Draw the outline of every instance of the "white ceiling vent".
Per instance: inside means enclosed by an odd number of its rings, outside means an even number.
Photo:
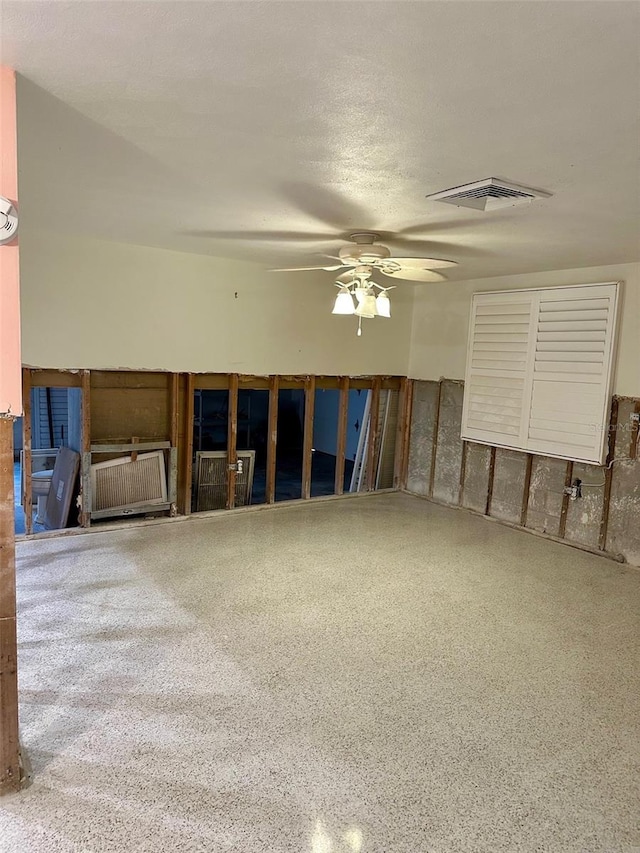
[[[526,203],[538,198],[547,198],[552,194],[493,178],[489,178],[425,196],[430,200],[439,201],[450,204],[482,210],[492,210],[503,207]]]

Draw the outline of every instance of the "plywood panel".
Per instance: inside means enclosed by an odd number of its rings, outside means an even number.
[[[92,388],[131,389],[147,389],[151,388],[162,389],[167,388],[167,381],[171,374],[167,372],[137,371],[112,371],[91,371]]]
[[[124,439],[134,436],[150,439],[169,439],[170,423],[168,400],[169,394],[167,377],[164,377],[164,387],[94,387],[92,373],[91,406],[92,417],[91,434],[93,442],[105,439]]]

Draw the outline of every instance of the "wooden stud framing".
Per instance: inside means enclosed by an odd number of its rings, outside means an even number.
[[[458,505],[462,507],[462,502],[463,498],[465,481],[467,450],[468,442],[463,439],[462,444],[461,464],[459,481],[458,500]]]
[[[523,488],[520,523],[522,526],[526,526],[531,478],[532,474],[533,454],[527,453],[525,472],[525,478]]]
[[[573,462],[568,460],[566,468],[563,497],[560,516],[558,534],[559,538],[564,538],[565,534],[568,509],[569,505],[570,495],[567,490],[571,487],[573,476]]]
[[[227,449],[228,492],[227,493],[227,509],[233,509],[235,506],[235,499],[237,475],[236,467],[237,463],[237,443],[238,421],[238,401],[239,379],[238,374],[229,374],[229,381],[228,426],[227,440],[228,444]]]
[[[13,469],[13,418],[1,417],[0,422],[0,794],[18,790],[20,786],[17,674],[16,599],[15,574],[14,492]]]
[[[344,479],[347,433],[347,426],[349,395],[349,377],[341,377],[339,385],[340,391],[337,430],[336,461],[335,472],[334,491],[336,495],[342,495],[344,492]]]
[[[23,447],[21,477],[22,477],[23,497],[22,505],[25,516],[25,532],[28,536],[33,530],[32,471],[32,437],[31,414],[31,372],[29,368],[23,368],[22,375],[23,417],[22,427],[23,435]]]
[[[245,375],[239,375],[239,389],[256,390],[268,390],[270,386],[270,377]]]
[[[405,430],[407,415],[407,399],[410,381],[404,376],[401,381],[399,391],[398,414],[395,445],[394,464],[393,487],[395,489],[401,488],[402,469],[404,458],[404,445],[406,432]]]
[[[630,441],[629,456],[633,460],[637,459],[638,451],[638,445],[640,426],[638,419],[636,419],[632,424]],[[640,400],[636,400],[633,411],[635,416],[640,416]]]
[[[187,373],[186,380],[185,421],[183,470],[184,482],[184,515],[190,515],[192,511],[193,464],[193,447],[194,413],[195,375],[192,373]]]
[[[193,378],[193,390],[227,390],[229,386],[229,374],[192,374]]]
[[[80,474],[81,482],[82,509],[80,515],[80,526],[86,528],[90,527],[91,519],[91,374],[89,370],[83,370],[81,374],[82,407],[81,448],[82,446]]]
[[[379,417],[380,403],[381,377],[377,376],[374,379],[371,391],[369,419],[369,428],[367,450],[365,489],[367,491],[375,490],[378,458],[379,454]]]
[[[279,384],[279,377],[276,375],[272,375],[269,380],[268,436],[266,472],[266,482],[265,501],[270,504],[275,503],[276,469],[277,447],[278,412]]]
[[[169,377],[169,438],[171,445],[171,449],[169,452],[169,459],[170,471],[169,482],[177,485],[178,448],[179,434],[179,374],[175,373],[171,373]],[[174,493],[169,495],[170,507],[169,513],[171,517],[177,516],[177,493],[174,489]]]
[[[313,433],[315,402],[316,380],[315,376],[306,377],[304,388],[305,392],[304,426],[303,449],[302,478],[302,498],[306,499],[310,498],[311,494],[312,457],[313,445]]]
[[[442,393],[442,380],[440,380],[438,387],[438,394],[436,406],[432,448],[431,464],[429,482],[429,496],[433,496],[433,491],[435,475],[435,470],[437,454],[438,438],[439,424]]]
[[[80,388],[82,385],[82,371],[70,371],[50,369],[29,368],[31,376],[31,387],[38,387],[65,388]]]
[[[496,447],[491,446],[490,456],[489,475],[488,482],[487,495],[485,507],[485,516],[490,514],[493,491],[493,487],[495,471],[496,455]]]
[[[606,550],[606,541],[608,525],[610,499],[612,483],[612,464],[615,457],[615,445],[616,433],[618,422],[618,400],[615,396],[612,400],[608,439],[608,451],[606,459],[605,478],[603,501],[603,511],[600,528],[599,536],[598,549],[602,551]]]
[[[411,426],[412,417],[414,386],[414,380],[410,379],[406,379],[406,393],[402,410],[402,422],[403,428],[401,444],[401,451],[402,455],[399,470],[399,476],[397,487],[401,489],[406,489],[408,480]]]

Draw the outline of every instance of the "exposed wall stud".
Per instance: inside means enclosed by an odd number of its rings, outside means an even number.
[[[313,433],[315,402],[316,379],[314,375],[305,379],[305,399],[304,422],[303,452],[302,475],[302,498],[306,499],[310,498],[311,494],[312,457],[313,453]]]
[[[603,512],[601,521],[598,546],[599,550],[605,550],[609,515],[609,511],[612,481],[613,471],[613,461],[615,457],[615,446],[616,432],[618,424],[618,399],[613,396],[611,407],[611,414],[609,426],[608,443],[608,451],[606,461],[603,506]]]
[[[468,442],[463,440],[462,443],[462,449],[458,496],[458,505],[462,506],[464,491],[466,468],[467,448]]]
[[[171,445],[171,450],[169,456],[170,471],[176,475],[169,477],[170,482],[177,483],[177,468],[179,433],[179,373],[171,373],[169,377],[169,438]],[[177,493],[170,496],[170,516],[177,516]]]
[[[237,461],[238,405],[238,400],[239,378],[238,374],[230,374],[229,379],[228,429],[227,441],[228,481],[227,508],[232,510],[235,506],[235,502],[237,473],[236,469]]]
[[[91,374],[89,370],[83,370],[81,374],[82,406],[81,446],[82,447],[80,472],[81,486],[81,501],[80,526],[84,528],[90,527],[91,519]]]
[[[521,511],[520,523],[522,526],[526,526],[531,480],[532,474],[533,454],[529,453],[527,455],[523,488]]]
[[[635,417],[632,423],[631,431],[629,455],[630,459],[637,459],[638,449],[638,445],[640,430],[640,400],[636,400],[633,411]]]
[[[491,446],[489,472],[486,503],[485,508],[485,515],[489,515],[490,513],[493,494],[493,487],[495,471],[496,457],[496,447]]]
[[[405,447],[404,446],[406,431],[407,408],[410,380],[403,376],[400,384],[399,395],[394,464],[393,488],[397,489],[401,488],[402,474]]]
[[[337,431],[336,460],[334,490],[336,495],[342,495],[344,491],[344,483],[345,461],[347,434],[348,405],[349,401],[349,377],[340,377],[340,392]]]
[[[279,377],[276,375],[272,375],[269,380],[268,436],[266,472],[266,486],[265,501],[270,504],[275,503],[276,469],[277,447],[278,409],[279,385]]]
[[[399,489],[406,489],[408,480],[408,474],[410,451],[410,447],[411,425],[413,413],[413,402],[415,383],[414,379],[406,379],[406,394],[403,407],[403,415],[402,454],[398,485]]]
[[[573,476],[573,461],[567,461],[566,468],[563,497],[559,522],[559,529],[558,534],[559,538],[564,538],[565,534],[570,495],[568,492],[572,484]]]
[[[31,413],[31,370],[24,367],[22,372],[23,386],[22,392],[23,398],[23,417],[22,421],[23,447],[21,472],[23,493],[23,509],[25,517],[25,533],[29,536],[33,531],[32,473],[32,436]]]
[[[184,515],[190,515],[192,511],[193,469],[193,450],[195,378],[194,373],[188,373],[186,379],[185,419],[184,456],[183,462],[184,466]]]
[[[13,455],[13,418],[1,417],[0,422],[0,795],[18,790],[20,786],[19,754],[16,613],[14,504]]]
[[[367,449],[365,487],[366,491],[371,491],[375,489],[377,474],[377,466],[379,454],[379,443],[380,433],[379,424],[380,402],[381,380],[381,376],[376,376],[373,381],[373,385],[371,390],[369,424],[369,431]]]

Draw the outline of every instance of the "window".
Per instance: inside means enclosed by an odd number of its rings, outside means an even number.
[[[551,456],[598,464],[603,463],[608,428],[617,306],[618,283],[474,294],[471,312],[461,435],[463,439]]]

